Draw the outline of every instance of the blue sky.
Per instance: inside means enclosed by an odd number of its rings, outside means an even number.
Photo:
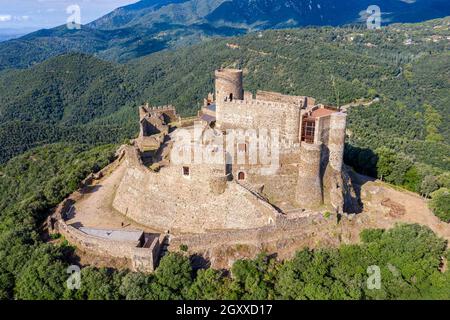
[[[69,14],[65,11],[71,5],[79,5],[81,10],[81,21],[83,24],[91,21],[111,11],[115,8],[139,1],[137,0],[0,0],[0,29],[17,29],[34,30],[52,27],[66,23]]]

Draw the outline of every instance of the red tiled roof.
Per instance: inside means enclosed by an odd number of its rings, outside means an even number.
[[[312,112],[310,117],[315,118],[317,118],[330,115],[331,114],[337,112],[337,110],[326,108],[320,108],[313,111]]]

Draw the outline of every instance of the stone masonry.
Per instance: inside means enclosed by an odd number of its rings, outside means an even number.
[[[122,146],[120,163],[125,166],[109,202],[114,212],[156,232],[153,236],[148,235],[135,243],[102,238],[94,235],[105,234],[105,230],[94,230],[88,235],[82,229],[65,224],[64,215],[68,209],[66,202],[61,205],[50,223],[70,240],[91,251],[116,257],[127,257],[135,270],[152,271],[156,265],[160,254],[160,247],[165,238],[158,234],[165,234],[176,243],[183,241],[198,246],[234,237],[235,242],[257,242],[267,235],[274,238],[305,228],[314,214],[330,210],[338,214],[344,213],[348,205],[345,200],[352,199],[353,191],[348,175],[343,170],[343,158],[346,122],[346,114],[333,107],[317,104],[314,98],[303,96],[290,96],[268,91],[258,91],[256,95],[244,91],[242,70],[220,69],[215,72],[215,92],[208,95],[196,119],[185,121],[178,116],[173,106],[151,107],[147,104],[139,108],[140,134],[129,146]]]

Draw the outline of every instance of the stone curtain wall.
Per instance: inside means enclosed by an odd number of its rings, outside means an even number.
[[[216,117],[218,126],[222,129],[232,128],[245,129],[254,129],[263,128],[268,130],[273,129],[278,129],[280,133],[280,137],[294,142],[298,142],[299,134],[300,110],[298,106],[291,104],[279,102],[271,102],[253,99],[249,100],[234,100],[231,102],[217,102]]]
[[[142,248],[130,243],[105,239],[86,234],[76,228],[66,224],[63,220],[57,220],[57,228],[58,232],[64,235],[70,243],[76,244],[80,248],[106,257],[110,256],[120,258],[127,258],[131,263],[131,270],[145,272],[153,272],[156,266],[159,252],[160,242],[158,237],[154,238],[149,248]]]
[[[124,242],[105,239],[87,234],[70,225],[65,222],[65,218],[71,209],[73,204],[81,195],[76,192],[63,201],[57,208],[52,216],[50,216],[47,223],[49,227],[50,232],[57,232],[63,235],[70,243],[74,244],[81,249],[105,257],[109,257],[126,258],[130,263],[131,269],[135,271],[150,272],[154,271],[158,262],[161,239],[157,237],[153,238],[151,244],[146,248],[137,247],[137,243]]]
[[[316,120],[316,124],[315,141],[316,143],[320,141],[321,142],[325,145],[328,145],[329,141],[330,133],[330,120],[331,116],[324,116],[317,119]]]
[[[136,222],[161,231],[202,233],[209,230],[228,229],[246,229],[265,226],[275,219],[278,213],[275,209],[266,203],[264,203],[253,194],[234,181],[227,182],[224,192],[218,195],[208,182],[215,181],[216,176],[207,165],[193,165],[189,167],[190,176],[183,176],[183,166],[172,165],[161,168],[158,173],[152,172],[141,164],[136,149],[128,146],[126,160],[127,169],[117,190],[113,203],[114,208]]]
[[[306,102],[308,99],[308,103],[315,102],[315,100],[311,98],[309,98],[302,96],[294,96],[286,95],[279,93],[275,92],[265,91],[258,90],[256,94],[256,99],[265,101],[282,102],[296,105],[300,108],[304,106]]]
[[[146,248],[139,248],[130,243],[125,242],[113,241],[89,235],[66,223],[66,218],[74,203],[82,197],[81,189],[91,184],[94,180],[102,178],[108,172],[117,168],[126,155],[126,146],[121,146],[116,153],[117,159],[97,173],[90,175],[80,183],[80,189],[72,194],[62,202],[58,206],[53,214],[48,218],[47,223],[50,232],[56,232],[60,233],[71,243],[75,244],[81,249],[106,257],[113,256],[111,257],[125,258],[129,260],[131,265],[131,269],[135,271],[152,272],[156,266],[158,262],[161,239],[157,237],[153,238],[152,243]]]
[[[298,218],[291,218],[284,216],[279,216],[276,220],[274,225],[260,228],[254,228],[246,230],[235,230],[212,232],[200,235],[183,235],[170,237],[170,245],[173,250],[177,250],[182,245],[187,245],[190,251],[194,252],[213,249],[213,247],[239,245],[249,245],[261,247],[268,243],[275,241],[281,243],[286,241],[291,242],[308,236],[309,232],[317,231],[317,225],[324,224],[336,224],[336,220],[331,221],[324,218],[322,214],[318,213]]]

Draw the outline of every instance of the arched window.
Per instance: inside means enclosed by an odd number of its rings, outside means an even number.
[[[238,180],[245,180],[245,173],[241,171],[238,173]]]
[[[247,150],[247,145],[244,143],[239,143],[238,146],[238,152],[239,152],[242,153],[240,152],[245,153]]]

